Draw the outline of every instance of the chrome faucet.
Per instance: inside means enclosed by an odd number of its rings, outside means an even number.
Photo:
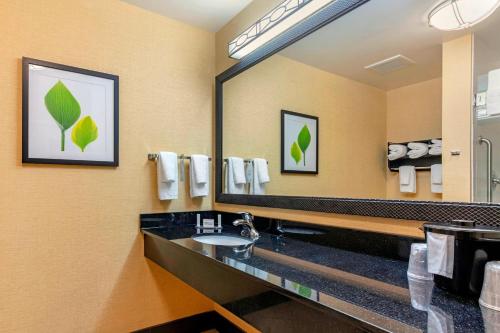
[[[241,235],[245,237],[249,237],[253,240],[257,240],[260,236],[258,232],[255,228],[253,224],[253,216],[251,213],[245,212],[241,212],[238,214],[241,214],[242,218],[240,219],[236,219],[233,223],[234,226],[238,226],[242,225],[243,227],[243,231],[242,229]]]

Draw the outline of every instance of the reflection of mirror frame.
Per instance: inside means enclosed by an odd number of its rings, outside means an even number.
[[[480,224],[500,227],[500,204],[415,201],[318,197],[290,196],[262,195],[240,195],[223,193],[223,83],[231,79],[283,49],[358,7],[371,0],[338,0],[326,6],[321,10],[280,35],[216,77],[215,83],[216,107],[216,155],[215,202],[222,203],[310,211],[341,214],[369,216],[440,222],[448,222],[452,219],[471,219]]]

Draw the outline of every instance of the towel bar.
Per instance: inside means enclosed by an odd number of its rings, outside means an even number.
[[[426,171],[426,170],[430,171],[431,169],[431,167],[415,167],[415,170]],[[395,168],[389,168],[391,172],[392,171],[399,171],[399,167]]]
[[[159,156],[159,154],[157,153],[149,153],[147,157],[148,157],[148,160],[153,161],[157,161]],[[185,159],[190,160],[191,158],[191,156],[185,155],[183,154],[178,156],[178,159],[184,160]],[[208,159],[210,161],[212,160],[210,156]]]
[[[251,159],[244,159],[244,161],[243,159],[244,163],[251,163],[254,161]],[[224,163],[227,163],[228,161],[228,160],[226,157],[224,160]],[[266,163],[269,164],[269,161],[266,160]]]

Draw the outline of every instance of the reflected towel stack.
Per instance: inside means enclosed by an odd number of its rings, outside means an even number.
[[[426,155],[428,152],[428,145],[427,143],[415,142],[411,142],[407,144],[409,149],[410,149],[407,154],[409,158],[414,159],[416,159]]]
[[[397,144],[393,144],[389,145],[389,150],[388,159],[392,161],[406,156],[407,151],[407,147],[405,145]]]
[[[429,153],[431,155],[442,155],[442,140],[438,139],[432,139],[432,143],[428,146],[429,150],[428,154]]]

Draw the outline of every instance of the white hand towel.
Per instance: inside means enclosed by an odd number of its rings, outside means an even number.
[[[437,234],[438,233],[427,232],[428,260],[428,272],[431,273],[444,276],[449,278],[453,278],[454,256],[454,245],[455,237],[451,235]]]
[[[400,191],[404,193],[416,193],[416,174],[415,167],[413,166],[400,166],[399,169],[400,187]]]
[[[433,164],[435,165],[431,165],[431,192],[434,193],[442,193],[442,164]]]
[[[268,164],[266,160],[261,158],[254,158],[253,160],[254,168],[257,168],[258,181],[261,185],[262,184],[270,182],[270,180],[268,168]]]
[[[190,194],[191,198],[198,197],[203,197],[208,196],[209,192],[209,176],[210,170],[209,165],[208,156],[202,155],[192,155],[190,165],[189,171],[190,175]]]
[[[396,160],[405,156],[407,152],[407,147],[404,145],[396,144],[393,144],[389,145],[389,150],[388,159],[392,161],[392,160]]]
[[[193,154],[191,156],[191,164],[190,164],[193,168],[195,176],[195,180],[197,184],[204,184],[208,182],[209,180],[209,157],[205,155]]]
[[[226,193],[231,194],[245,194],[245,181],[242,183],[236,183],[234,177],[235,173],[234,168],[234,164],[235,160],[239,160],[244,161],[240,158],[229,157],[227,162],[226,169]],[[243,171],[243,177],[244,175],[244,169]]]
[[[228,160],[232,166],[233,178],[235,184],[245,184],[246,182],[245,174],[244,161],[242,158],[236,157],[229,157]]]
[[[159,158],[157,162],[157,180],[158,194],[159,200],[172,200],[178,198],[178,165],[177,154],[173,153],[164,153],[162,152],[159,154]]]
[[[489,116],[496,115],[500,113],[500,69],[496,69],[488,72],[488,79],[487,102],[487,112]]]
[[[252,175],[250,183],[250,194],[257,195],[265,195],[265,184],[269,182],[270,180],[267,161],[264,159],[256,158],[253,159],[251,165],[247,168],[251,168],[252,172]]]
[[[178,163],[177,154],[172,152],[159,152],[158,166],[159,166],[161,171],[160,174],[162,182],[172,182],[178,180]]]

